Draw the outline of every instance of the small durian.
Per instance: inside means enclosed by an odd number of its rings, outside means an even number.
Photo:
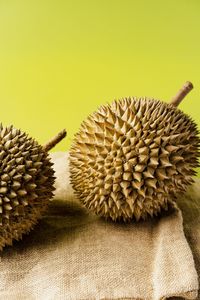
[[[113,103],[102,106],[82,123],[80,130],[75,136],[70,152],[70,171],[71,182],[77,196],[86,207],[98,215],[115,220],[128,221],[132,219],[138,220],[157,215],[162,211],[167,209],[176,198],[177,194],[186,190],[187,186],[193,182],[192,176],[196,173],[194,169],[198,166],[199,146],[199,140],[197,126],[191,118],[176,107],[183,98],[193,87],[189,81],[184,86],[169,104],[154,99],[129,97],[114,101]]]
[[[0,128],[0,250],[2,250],[5,245],[12,245],[13,241],[21,239],[23,234],[27,233],[31,230],[48,206],[49,200],[52,198],[54,189],[54,171],[49,157],[47,151],[49,150],[67,134],[65,130],[60,133],[52,140],[44,146],[39,145],[34,139],[30,137],[24,132],[11,126],[7,127],[3,127],[1,123]]]

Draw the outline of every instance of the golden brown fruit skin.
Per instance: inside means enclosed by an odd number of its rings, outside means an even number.
[[[54,172],[48,154],[35,140],[31,138],[25,133],[12,127],[4,127],[0,124],[0,251],[6,245],[12,245],[13,241],[21,239],[23,234],[29,232],[37,222],[43,212],[47,209],[49,201],[52,198],[54,189]]]
[[[198,167],[199,145],[199,140],[197,126],[190,117],[171,105],[158,100],[143,98],[125,98],[118,101],[116,100],[110,105],[101,106],[97,111],[92,114],[83,122],[79,131],[75,136],[70,152],[70,162],[71,182],[77,196],[85,206],[95,213],[115,221],[120,219],[127,221],[133,218],[137,220],[156,215],[163,209],[168,209],[168,205],[175,197],[177,193],[185,191],[188,184],[192,183],[192,177],[195,173],[194,168]]]

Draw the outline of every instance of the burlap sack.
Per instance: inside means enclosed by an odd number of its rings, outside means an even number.
[[[73,195],[72,190],[68,183],[68,173],[65,154],[58,153],[53,155],[58,178],[56,185],[57,189],[56,198],[51,204],[49,211],[31,233],[20,242],[16,242],[13,247],[7,247],[2,254],[0,277],[0,299],[55,300],[67,299],[72,300],[129,299],[140,299],[151,300],[164,299],[174,296],[192,299],[197,298],[198,280],[192,254],[183,232],[182,217],[180,210],[176,209],[170,214],[160,218],[139,223],[123,224],[115,224],[111,222],[107,222],[91,214],[79,204]],[[193,229],[190,225],[195,227],[194,232],[198,232],[198,237],[191,241],[198,257],[198,246],[200,242],[199,232],[194,220],[188,223],[187,235],[191,236]]]

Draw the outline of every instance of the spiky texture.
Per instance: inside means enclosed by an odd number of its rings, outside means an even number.
[[[53,194],[54,172],[48,155],[35,140],[27,136],[27,134],[19,130],[12,127],[4,127],[0,124],[0,251],[6,245],[12,245],[13,239],[18,240],[22,238],[22,234],[28,233],[37,222],[41,215],[46,210],[49,201]]]
[[[70,160],[71,182],[76,194],[85,206],[97,214],[113,220],[123,219],[125,221],[133,218],[137,220],[156,215],[163,209],[168,209],[168,205],[175,197],[177,193],[185,191],[188,184],[192,183],[192,177],[196,172],[192,169],[198,166],[198,150],[199,142],[197,126],[190,117],[174,107],[158,100],[143,98],[125,98],[108,105],[102,106],[82,123],[80,130],[75,136],[70,152]]]

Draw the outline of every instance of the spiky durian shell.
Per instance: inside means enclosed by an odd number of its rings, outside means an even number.
[[[136,220],[145,219],[148,215],[152,216],[156,215],[163,209],[167,210],[170,202],[176,197],[177,193],[185,191],[188,184],[192,183],[192,177],[195,173],[194,168],[198,166],[198,153],[199,140],[197,126],[190,117],[171,105],[157,100],[145,98],[125,98],[108,105],[102,106],[82,123],[80,130],[75,136],[70,152],[70,160],[71,182],[76,194],[84,205],[97,214],[113,220],[131,220],[134,216]]]
[[[19,130],[12,127],[4,127],[0,124],[0,251],[6,245],[12,245],[13,239],[17,240],[21,239],[23,234],[29,232],[37,222],[41,215],[47,208],[50,198],[53,196],[54,172],[52,168],[52,164],[48,155],[35,140],[27,136],[27,134]]]

